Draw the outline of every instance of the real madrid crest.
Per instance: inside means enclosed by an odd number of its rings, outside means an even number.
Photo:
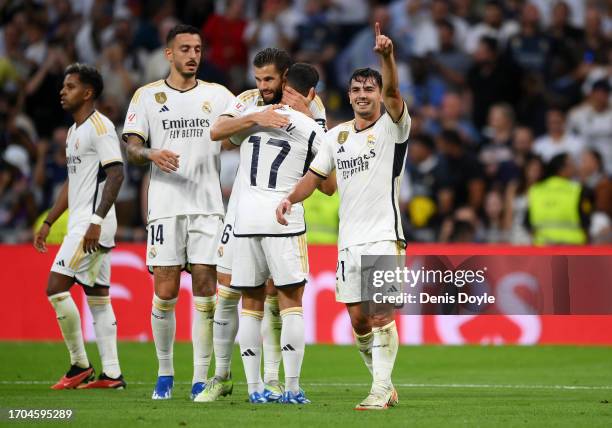
[[[338,144],[342,144],[347,140],[348,136],[348,131],[342,131],[338,133],[338,138],[337,140]]]
[[[369,134],[367,137],[367,143],[368,147],[373,148],[371,147],[375,147],[374,146],[376,139],[374,135],[373,134]]]
[[[223,247],[224,246],[220,246],[218,249],[218,253],[217,251],[219,257],[223,257],[223,252],[224,254]]]
[[[152,245],[149,249],[149,257],[151,258],[155,258],[157,254],[156,248],[153,246]]]
[[[78,137],[75,143],[75,147],[74,145],[75,150],[78,150],[79,146],[79,140]]]
[[[159,104],[163,104],[167,101],[167,97],[165,93],[166,92],[157,92],[159,93],[155,93],[155,99]]]
[[[206,113],[210,114],[212,112],[212,108],[210,103],[209,101],[205,101],[202,106],[202,110]]]

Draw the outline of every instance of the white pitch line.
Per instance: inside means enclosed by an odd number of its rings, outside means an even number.
[[[445,384],[409,383],[395,383],[394,386],[405,388],[449,388],[490,389],[534,389],[557,390],[612,390],[612,385],[560,385],[518,384],[463,384],[459,383]],[[319,387],[365,387],[371,385],[368,383],[335,383],[302,383],[306,386]],[[44,381],[34,380],[14,381],[0,380],[0,385],[51,385],[55,381]],[[128,385],[154,385],[154,382],[128,381]],[[191,385],[191,382],[174,382],[178,385]],[[235,382],[236,385],[246,385],[246,382]]]

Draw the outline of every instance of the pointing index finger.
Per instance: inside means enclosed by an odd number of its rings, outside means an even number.
[[[381,35],[380,29],[380,25],[379,22],[376,22],[375,25],[375,36],[377,37]]]

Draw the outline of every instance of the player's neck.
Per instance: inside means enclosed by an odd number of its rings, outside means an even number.
[[[169,75],[166,80],[166,83],[172,88],[181,91],[186,91],[193,88],[197,85],[197,80],[195,75],[188,77],[186,77],[176,71],[177,70],[172,69]]]
[[[356,131],[360,131],[369,127],[373,124],[381,117],[381,113],[377,113],[379,114],[374,114],[370,116],[361,116],[356,114],[355,116],[354,123],[354,127]]]
[[[89,103],[84,103],[79,109],[72,113],[73,119],[77,127],[84,123],[95,110],[94,104]]]

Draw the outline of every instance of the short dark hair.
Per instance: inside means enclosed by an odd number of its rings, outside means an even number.
[[[282,75],[288,70],[292,63],[291,58],[288,53],[284,50],[276,48],[265,48],[256,54],[253,60],[253,66],[259,68],[263,67],[267,65],[273,64],[278,72]]]
[[[492,53],[497,54],[499,44],[497,39],[493,37],[487,36],[482,36],[479,41],[481,43],[485,45]]]
[[[364,82],[368,80],[374,80],[382,90],[382,76],[378,71],[368,67],[364,68],[359,68],[354,71],[349,80],[349,87],[351,82],[354,80],[358,82]]]
[[[550,160],[546,166],[546,177],[551,177],[559,174],[563,169],[566,165],[568,157],[568,153],[561,153],[556,155]]]
[[[79,63],[74,63],[65,68],[64,77],[71,74],[77,74],[81,83],[91,86],[94,92],[94,99],[98,99],[103,92],[104,86],[102,77],[97,69],[91,65]]]
[[[315,88],[319,80],[319,74],[316,69],[316,68],[309,64],[303,63],[295,63],[289,67],[287,74],[287,84],[301,94],[307,96],[311,88]]]
[[[177,35],[182,34],[198,34],[201,38],[200,32],[197,28],[191,25],[183,24],[176,24],[168,33],[166,39],[166,45],[168,45],[175,39]]]

